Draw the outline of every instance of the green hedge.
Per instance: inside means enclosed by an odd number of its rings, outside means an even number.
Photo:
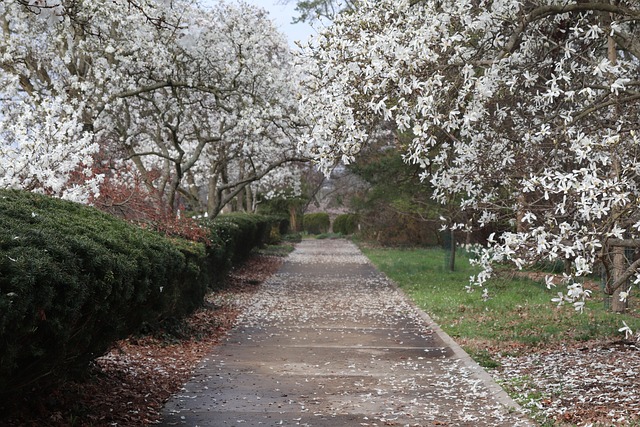
[[[201,305],[209,286],[220,281],[220,277],[236,262],[246,258],[252,249],[265,243],[271,229],[269,218],[246,215],[230,215],[209,222],[211,245],[164,237],[154,232],[144,230],[92,208],[31,193],[0,190],[0,394],[18,392],[36,381],[41,385],[83,370],[96,357],[104,354],[115,341],[137,332],[146,324],[155,324],[166,318],[183,316]]]
[[[277,219],[269,216],[241,213],[233,213],[219,216],[212,220],[204,220],[203,224],[209,231],[211,242],[207,249],[210,266],[213,276],[213,285],[219,284],[234,264],[241,262],[247,258],[255,247],[261,247],[270,242],[270,234],[273,223],[277,223]]]
[[[303,227],[304,231],[310,234],[315,234],[328,233],[330,226],[330,219],[328,214],[323,212],[318,213],[305,214],[303,218]]]
[[[333,233],[340,233],[344,235],[349,235],[354,233],[358,228],[358,216],[354,214],[343,214],[337,216],[334,221],[333,226]]]
[[[67,371],[79,370],[95,357],[104,353],[114,341],[137,331],[144,322],[156,322],[165,317],[182,315],[191,311],[201,303],[207,288],[205,245],[168,239],[152,232],[143,230],[89,207],[30,193],[0,190],[0,329],[0,390],[9,390],[27,385],[38,378],[55,377]]]

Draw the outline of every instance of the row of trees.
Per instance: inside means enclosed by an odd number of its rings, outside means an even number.
[[[640,246],[639,107],[640,48],[638,42],[640,3],[636,1],[594,1],[438,0],[381,0],[358,2],[357,7],[341,14],[305,51],[310,63],[304,103],[314,125],[305,144],[326,170],[338,160],[351,162],[381,128],[392,126],[400,137],[396,142],[407,162],[422,168],[422,178],[433,186],[434,198],[451,209],[448,220],[453,228],[470,229],[500,222],[510,224],[510,230],[490,239],[491,246],[480,256],[485,271],[474,278],[474,283],[481,286],[491,274],[493,263],[508,260],[520,267],[543,260],[564,260],[568,266],[564,280],[569,290],[561,295],[560,302],[571,302],[580,311],[588,294],[577,279],[603,267],[606,274],[606,291],[613,295],[614,310],[622,311],[631,288],[628,280],[640,282],[639,261],[625,264],[625,249]]]
[[[298,175],[283,167],[303,159],[295,144],[306,133],[303,149],[327,172],[339,159],[349,164],[362,149],[391,130],[396,148],[431,186],[432,197],[444,206],[449,227],[468,230],[497,223],[509,225],[510,230],[495,237],[480,259],[486,270],[473,280],[481,286],[491,274],[493,262],[509,260],[520,266],[544,260],[565,260],[568,291],[560,300],[582,306],[587,293],[575,279],[603,266],[616,309],[622,310],[630,291],[629,280],[639,281],[638,262],[625,263],[625,249],[640,247],[638,128],[640,46],[638,40],[639,1],[597,1],[433,0],[320,1],[298,2],[299,20],[335,19],[298,57],[295,68],[286,42],[259,8],[221,4],[205,10],[192,0],[155,1],[6,0],[0,4],[0,133],[0,186],[27,189],[120,209],[140,195],[157,198],[172,215],[181,204],[215,215],[232,202],[239,208],[253,208],[258,191],[274,196],[279,188],[291,188]]]
[[[117,210],[136,209],[148,201],[173,215],[182,206],[214,216],[233,202],[239,209],[255,207],[257,194],[293,187],[298,174],[288,166],[305,159],[296,151],[296,141],[305,124],[299,116],[297,78],[287,43],[262,10],[246,4],[230,5],[219,3],[205,10],[194,0],[157,1],[153,0],[4,0],[0,6],[0,187],[28,189]]]

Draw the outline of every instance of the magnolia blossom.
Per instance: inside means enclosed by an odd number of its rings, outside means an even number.
[[[511,261],[519,268],[542,260],[563,261],[568,264],[567,294],[558,296],[558,302],[572,302],[580,312],[589,293],[578,286],[579,278],[605,267],[611,286],[624,281],[626,273],[639,280],[640,276],[633,265],[623,274],[614,272],[620,256],[611,243],[631,246],[638,237],[640,186],[640,142],[638,138],[640,96],[637,92],[640,63],[637,42],[638,2],[572,2],[549,0],[526,2],[511,0],[454,1],[364,0],[354,12],[344,14],[314,40],[304,54],[309,60],[308,96],[302,102],[314,125],[303,147],[314,155],[319,166],[327,170],[336,160],[351,160],[367,144],[372,130],[382,122],[411,137],[409,145],[397,147],[405,152],[405,160],[424,167],[423,179],[433,185],[435,199],[443,203],[458,200],[471,225],[482,226],[493,220],[504,228],[477,259],[484,271],[473,278],[473,283],[482,286],[491,274],[493,263]]]
[[[633,337],[634,333],[632,329],[623,321],[623,327],[622,327],[617,331],[622,332],[626,333],[625,334],[625,339],[629,339]]]
[[[110,179],[134,182],[128,171],[134,170],[150,191],[159,194],[174,209],[182,200],[194,209],[207,209],[213,215],[256,181],[302,157],[296,152],[297,137],[306,124],[297,111],[297,79],[286,41],[261,9],[245,4],[231,5],[221,2],[206,10],[194,0],[127,2],[100,0],[88,2],[7,0],[1,3],[0,30],[0,186],[22,188],[88,202],[99,190],[105,167]],[[94,163],[99,158],[109,165]]]

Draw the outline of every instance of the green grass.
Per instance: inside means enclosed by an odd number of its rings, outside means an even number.
[[[561,289],[549,290],[542,284],[529,279],[503,274],[502,278],[492,279],[488,285],[490,300],[482,301],[480,289],[468,294],[465,287],[469,282],[469,277],[477,272],[462,253],[457,256],[455,273],[445,269],[445,251],[438,249],[399,249],[361,248],[375,265],[392,279],[451,336],[455,339],[484,367],[496,367],[496,362],[490,356],[498,350],[504,354],[519,354],[535,349],[557,346],[561,342],[577,342],[598,339],[623,339],[623,335],[618,331],[624,320],[634,331],[640,329],[640,312],[632,307],[628,314],[614,314],[606,311],[601,297],[596,290],[583,314],[577,314],[572,306],[557,307],[551,300]]]

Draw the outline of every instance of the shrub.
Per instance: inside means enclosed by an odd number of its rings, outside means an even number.
[[[343,214],[336,217],[333,224],[333,231],[336,233],[340,233],[344,235],[349,235],[354,233],[358,228],[358,216],[354,214]]]
[[[276,235],[281,239],[282,236],[290,232],[290,221],[288,217],[284,217],[280,215],[272,215],[268,217],[272,219],[272,228],[274,229],[271,234],[277,233]],[[273,243],[278,243],[276,242],[270,242]]]
[[[144,322],[157,322],[167,317],[184,315],[201,304],[207,288],[208,278],[205,248],[204,244],[166,238],[156,233],[138,228],[92,208],[31,193],[12,191],[0,191],[0,345],[0,391],[15,392],[38,380],[42,384],[84,369],[91,360],[107,351],[113,342],[138,331]]]
[[[221,281],[234,264],[245,260],[255,247],[261,247],[270,242],[270,236],[273,225],[277,223],[277,218],[260,215],[241,213],[233,213],[219,216],[211,220],[206,220],[202,223],[209,231],[210,244],[207,248],[209,266],[215,285],[219,285]]]
[[[140,331],[143,326],[153,328],[164,319],[182,317],[201,305],[209,284],[219,283],[234,263],[245,259],[255,247],[268,243],[271,229],[278,222],[270,217],[242,214],[225,215],[206,223],[207,244],[167,237],[155,232],[143,229],[92,208],[27,192],[0,190],[0,340],[0,395],[18,394],[36,384],[41,387],[85,370],[91,360],[105,353],[114,342]]]
[[[280,229],[278,225],[272,225],[271,230],[269,236],[269,244],[275,245],[276,244],[280,243],[282,240],[282,236],[280,232]]]
[[[303,218],[303,223],[304,231],[310,234],[317,234],[326,233],[329,231],[330,223],[330,219],[328,214],[323,212],[319,213],[305,214]]]
[[[302,234],[300,233],[290,233],[282,236],[282,239],[284,242],[299,243],[302,241]]]
[[[315,238],[319,240],[330,239],[334,239],[343,237],[342,236],[342,234],[336,233],[322,233],[315,236]]]

